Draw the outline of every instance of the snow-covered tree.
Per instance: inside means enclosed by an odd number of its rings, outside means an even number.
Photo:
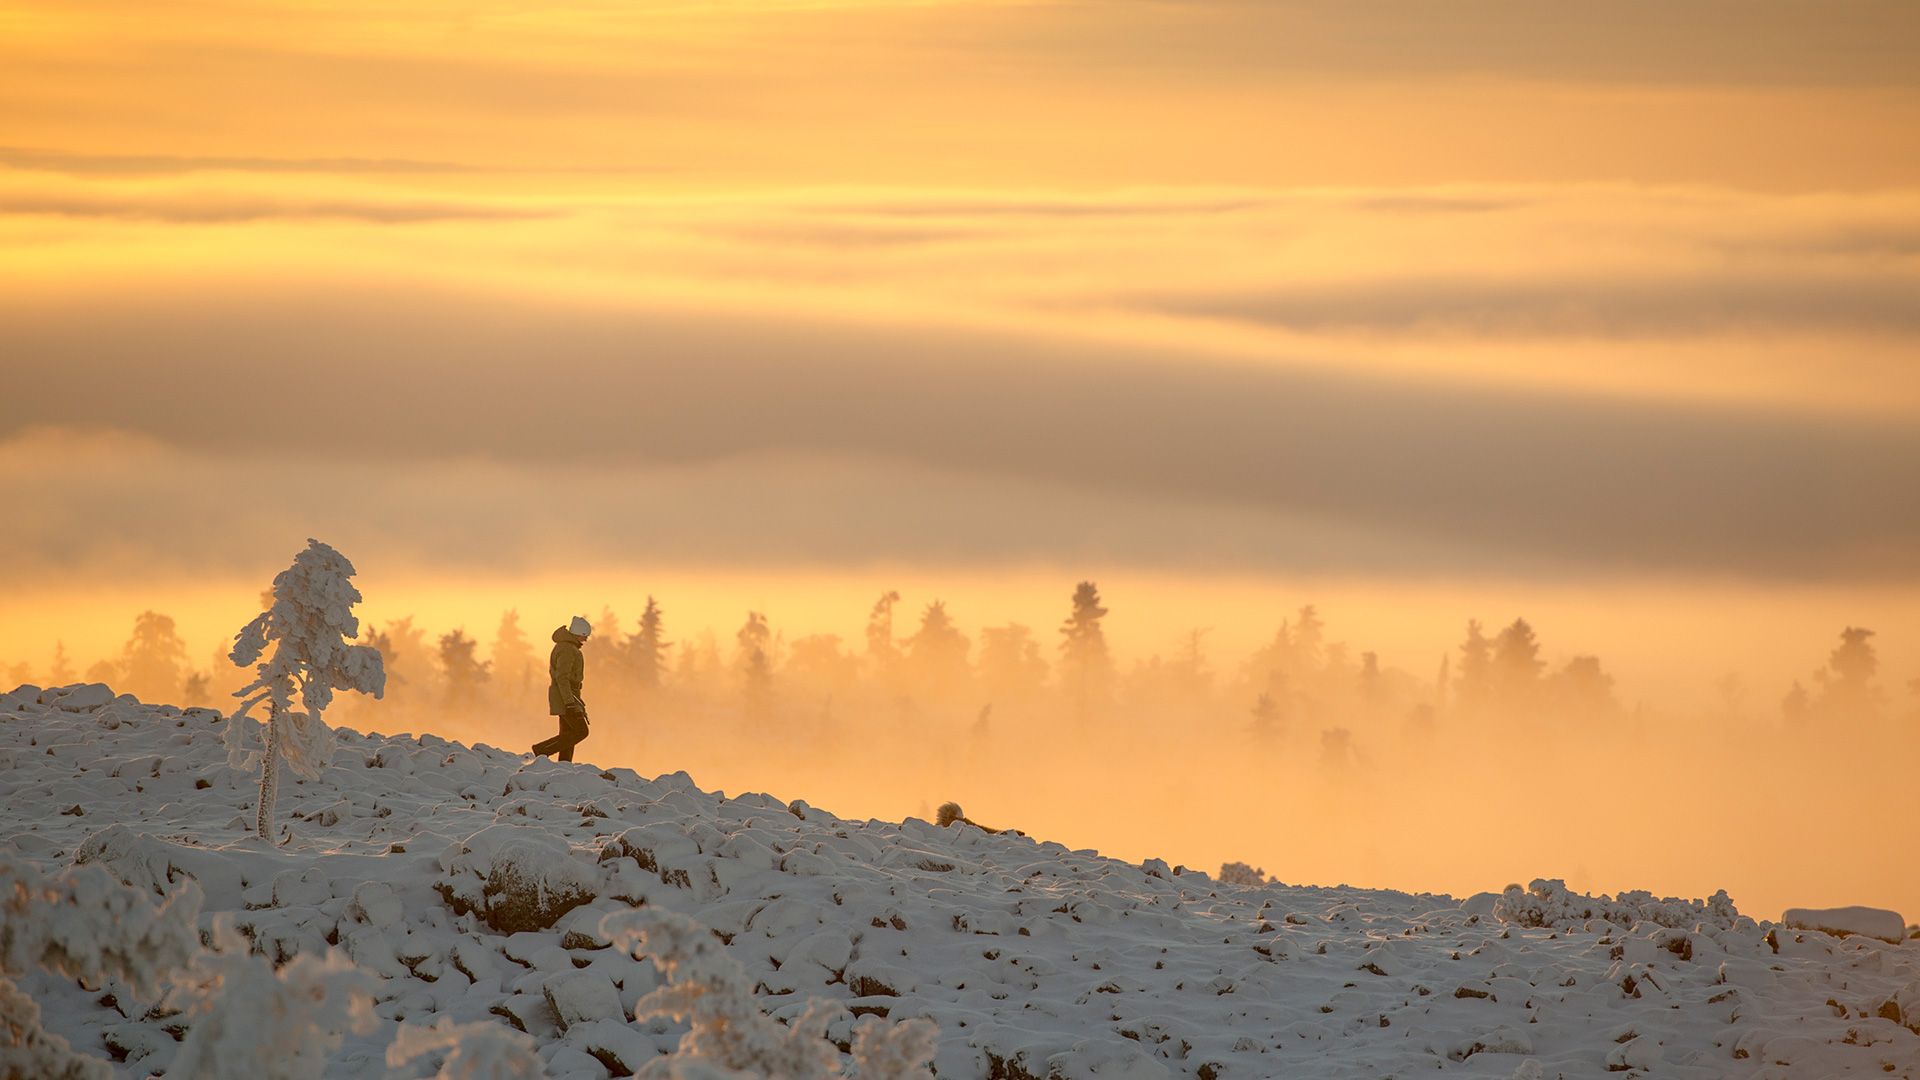
[[[268,957],[249,953],[245,939],[230,927],[221,927],[215,938],[216,951],[203,954],[193,970],[200,984],[192,988],[194,1003],[185,1016],[190,1028],[167,1075],[210,1080],[318,1080],[346,1030],[365,1032],[373,1028],[372,998],[379,985],[379,977],[353,964],[344,953],[302,954],[276,969]]]
[[[234,694],[246,700],[227,723],[226,739],[232,765],[249,768],[254,754],[247,746],[246,713],[264,700],[268,705],[260,797],[256,823],[257,835],[269,839],[281,758],[300,776],[315,779],[332,760],[333,737],[322,716],[337,688],[382,696],[387,680],[379,650],[352,642],[360,630],[351,608],[363,598],[349,580],[356,571],[348,560],[326,544],[310,539],[308,547],[273,581],[271,606],[240,629],[229,657],[236,666],[255,666],[256,679]],[[272,658],[260,661],[270,646]],[[296,691],[302,708],[294,708]]]
[[[1228,862],[1223,865],[1217,879],[1221,884],[1262,887],[1270,882],[1264,870],[1243,862]]]
[[[157,998],[175,971],[189,964],[202,949],[195,922],[202,902],[197,882],[185,882],[162,901],[117,881],[104,867],[80,865],[50,877],[15,856],[0,854],[0,1076],[58,1078],[62,1080],[109,1080],[114,1073],[106,1060],[74,1051],[64,1038],[43,1029],[37,1003],[14,984],[13,979],[39,969],[96,984],[112,979],[144,997]]]

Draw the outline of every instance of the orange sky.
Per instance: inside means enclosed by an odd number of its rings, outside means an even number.
[[[1699,670],[1748,672],[1763,698],[1819,660],[1840,623],[1875,625],[1896,693],[1920,659],[1920,7],[1901,0],[1649,0],[1603,5],[1242,0],[507,3],[0,1],[0,635],[0,660],[43,662],[51,622],[102,652],[141,607],[178,610],[197,654],[227,621],[219,607],[320,535],[431,617],[455,620],[603,580],[626,608],[661,581],[700,614],[748,601],[835,628],[881,572],[949,594],[965,619],[1052,608],[1065,584],[1096,570],[1165,616],[1118,633],[1138,653],[1167,648],[1160,621],[1221,626],[1223,642],[1254,641],[1294,602],[1346,603],[1394,662],[1425,673],[1468,614],[1552,613],[1565,645],[1615,656],[1623,688],[1689,702]],[[1646,627],[1711,646],[1684,665]]]
[[[1523,3],[983,2],[426,3],[204,2],[173,5],[0,2],[0,363],[0,494],[21,510],[0,537],[0,594],[248,578],[311,533],[445,582],[599,567],[628,580],[665,573],[1031,567],[1067,579],[1094,565],[1151,578],[1437,583],[1467,595],[1515,584],[1883,590],[1888,621],[1920,580],[1920,305],[1920,13],[1909,3],[1637,2],[1593,12]]]

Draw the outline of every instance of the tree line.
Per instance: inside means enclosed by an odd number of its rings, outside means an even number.
[[[750,610],[728,640],[708,629],[674,639],[663,606],[651,596],[633,623],[604,608],[586,645],[590,702],[642,706],[670,698],[678,705],[734,709],[749,720],[797,715],[830,721],[836,710],[877,711],[903,719],[958,710],[984,727],[994,714],[1049,714],[1084,724],[1114,710],[1197,709],[1244,716],[1245,734],[1257,742],[1304,731],[1319,736],[1330,759],[1345,755],[1353,729],[1393,720],[1418,733],[1442,716],[1536,718],[1601,724],[1629,711],[1616,694],[1614,677],[1594,654],[1578,654],[1550,667],[1533,626],[1522,617],[1490,633],[1478,619],[1468,619],[1463,638],[1425,678],[1381,663],[1378,654],[1331,638],[1317,606],[1308,603],[1281,621],[1271,640],[1226,671],[1215,671],[1203,628],[1187,631],[1171,652],[1120,665],[1106,641],[1107,608],[1094,582],[1080,582],[1050,634],[1010,621],[965,634],[942,599],[910,613],[896,590],[883,593],[871,603],[861,641],[821,632],[790,638],[762,612]],[[410,616],[363,628],[360,640],[386,658],[388,703],[365,708],[524,709],[544,692],[546,644],[529,634],[516,610],[504,611],[482,658],[481,643],[462,627],[434,635]],[[207,666],[196,665],[170,616],[140,612],[121,651],[78,671],[63,642],[56,642],[47,668],[17,662],[6,668],[13,683],[103,682],[147,700],[220,707],[235,676],[222,647]],[[1871,718],[1893,712],[1920,721],[1920,678],[1907,680],[1900,702],[1881,685],[1873,630],[1848,626],[1823,662],[1784,691],[1777,712],[1789,725],[1836,717]]]

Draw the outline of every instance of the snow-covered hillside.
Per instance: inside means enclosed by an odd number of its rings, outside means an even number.
[[[705,793],[688,777],[556,763],[436,739],[340,733],[339,753],[320,780],[283,785],[280,807],[293,839],[276,847],[251,836],[257,777],[229,769],[219,714],[140,704],[99,687],[0,695],[0,861],[50,875],[77,861],[100,866],[155,899],[193,879],[204,894],[203,931],[227,920],[277,965],[338,951],[368,975],[374,1019],[329,1051],[329,1076],[383,1075],[395,1038],[426,1051],[402,1076],[432,1070],[447,1053],[425,1025],[472,1022],[525,1031],[552,1077],[624,1075],[681,1048],[686,1021],[631,1017],[667,967],[634,956],[619,928],[633,911],[684,913],[711,931],[676,947],[736,962],[761,1009],[799,1029],[812,1002],[835,1054],[852,1051],[866,1016],[936,1022],[939,1077],[1577,1077],[1920,1076],[1920,945],[1793,930],[1741,917],[1724,895],[1700,902],[1575,897],[1551,882],[1467,900],[1342,888],[1232,886],[1155,862],[1138,867],[1033,839],[921,822],[855,821],[764,795]],[[135,1077],[165,1071],[208,1013],[34,968],[15,980],[39,1002],[46,1028]],[[514,1040],[467,1054],[465,1069],[508,1064]],[[875,1052],[864,1075],[909,1074]],[[636,951],[660,955],[665,930]]]

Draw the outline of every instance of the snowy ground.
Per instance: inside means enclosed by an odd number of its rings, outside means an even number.
[[[319,782],[283,782],[279,813],[293,840],[276,848],[249,836],[257,778],[228,768],[217,714],[146,706],[99,691],[43,695],[31,688],[0,698],[1,855],[53,872],[83,856],[156,895],[191,874],[207,895],[202,922],[229,919],[276,962],[337,948],[379,977],[377,1024],[333,1053],[329,1075],[379,1075],[399,1027],[448,1018],[524,1028],[554,1077],[620,1075],[674,1049],[685,1026],[629,1014],[662,979],[654,964],[609,944],[600,919],[638,904],[699,919],[750,976],[762,1008],[784,1020],[819,998],[842,1007],[828,1037],[848,1043],[857,1014],[936,1021],[940,1077],[1583,1077],[1920,1076],[1920,944],[1795,930],[1742,917],[1724,897],[1698,902],[1574,897],[1551,884],[1468,899],[1348,889],[1230,886],[1154,862],[1139,867],[1031,839],[921,822],[852,821],[762,795],[705,793],[682,773],[652,778],[441,741],[342,733],[334,765]],[[40,1003],[47,1027],[134,1077],[166,1070],[184,1021],[41,971],[19,981]]]

